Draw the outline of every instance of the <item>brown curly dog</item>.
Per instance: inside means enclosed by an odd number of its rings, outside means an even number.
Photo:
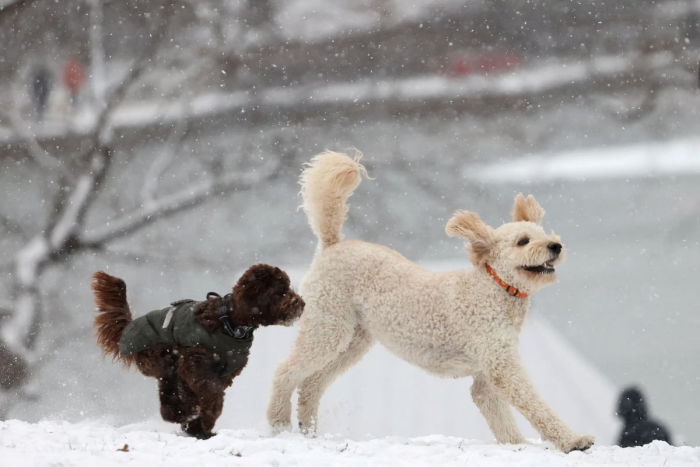
[[[180,424],[185,433],[203,439],[213,436],[212,430],[222,411],[225,391],[246,365],[255,329],[260,326],[277,325],[291,325],[302,313],[305,302],[291,289],[288,275],[278,268],[263,264],[250,267],[241,277],[231,293],[223,297],[211,292],[204,301],[180,300],[161,310],[156,310],[134,320],[127,302],[126,285],[124,281],[100,271],[93,275],[92,289],[94,293],[97,313],[94,323],[98,343],[104,354],[122,362],[127,368],[134,364],[143,375],[158,378],[161,412],[164,420]]]

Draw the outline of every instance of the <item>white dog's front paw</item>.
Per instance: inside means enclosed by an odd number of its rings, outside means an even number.
[[[503,441],[499,440],[499,442],[504,444],[521,445],[527,445],[532,444],[520,435],[514,435],[508,438],[504,438]]]
[[[565,441],[559,443],[555,443],[558,448],[564,453],[568,453],[572,451],[583,451],[589,448],[594,444],[595,440],[593,436],[586,435],[582,436],[576,436]]]
[[[303,423],[300,420],[298,424],[301,433],[308,438],[315,438],[317,433],[316,428],[316,424],[315,419],[310,419],[307,423]]]
[[[284,432],[291,432],[292,430],[291,424],[277,423],[270,425],[271,429],[272,435],[277,435]]]

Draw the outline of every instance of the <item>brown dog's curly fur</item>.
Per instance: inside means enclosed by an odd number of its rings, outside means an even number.
[[[96,330],[98,344],[102,349],[103,356],[111,355],[114,360],[119,360],[128,368],[133,362],[133,356],[120,356],[118,343],[126,326],[132,321],[132,316],[127,302],[126,285],[123,280],[109,275],[102,271],[98,271],[93,276],[91,287],[94,293],[97,315],[93,325]]]
[[[100,271],[93,275],[92,289],[94,293],[97,313],[94,324],[98,343],[104,354],[122,362],[127,368],[134,363],[142,374],[159,379],[161,414],[164,420],[180,424],[185,433],[203,439],[213,436],[212,429],[222,410],[225,390],[231,386],[233,379],[241,373],[244,367],[226,377],[219,374],[223,366],[221,355],[211,349],[200,347],[187,347],[159,344],[130,356],[120,355],[118,345],[125,327],[133,320],[127,301],[126,285],[123,280]],[[305,303],[290,287],[290,282],[286,273],[278,268],[262,264],[247,269],[233,289],[230,302],[229,316],[234,326],[245,326],[290,325],[301,315]],[[219,314],[221,298],[213,297],[201,303],[195,311],[196,319],[208,331],[212,333],[220,329]]]

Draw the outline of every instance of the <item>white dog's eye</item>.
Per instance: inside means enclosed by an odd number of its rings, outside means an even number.
[[[517,243],[518,246],[523,246],[528,244],[529,242],[529,238],[525,237],[522,237]]]

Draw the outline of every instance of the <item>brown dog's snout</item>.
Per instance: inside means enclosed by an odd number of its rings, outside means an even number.
[[[304,301],[300,296],[293,292],[293,295],[291,301],[291,305],[296,307],[300,309],[303,309],[305,305]]]
[[[297,314],[301,314],[305,306],[305,302],[299,295],[292,291],[290,291],[288,299],[288,307],[292,313]]]
[[[289,289],[278,304],[278,309],[281,314],[285,316],[285,319],[292,319],[299,316],[303,310],[305,303],[301,297],[293,290]]]

